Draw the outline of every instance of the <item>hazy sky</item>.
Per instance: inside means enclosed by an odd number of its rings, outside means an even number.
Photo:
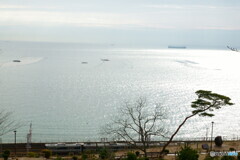
[[[197,44],[226,45],[224,44],[240,45],[240,0],[117,0],[24,0],[0,0],[0,40],[48,41],[75,42],[106,43],[120,43],[143,44]]]

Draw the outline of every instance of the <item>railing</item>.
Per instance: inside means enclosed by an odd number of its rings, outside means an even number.
[[[72,139],[71,141],[54,140],[48,139],[44,139],[46,140],[32,140],[32,143],[84,143],[82,142],[86,143],[88,142],[95,143],[104,143],[104,142],[100,140],[98,141],[88,141],[90,140],[83,142],[85,141],[81,141]],[[174,138],[173,142],[174,141],[178,142],[181,141],[211,141],[211,137],[177,137],[179,138]],[[238,141],[240,140],[240,136],[236,136],[236,135],[231,137],[227,136],[222,136],[223,141]],[[14,143],[14,141],[12,140],[1,140],[1,137],[0,139],[0,146],[3,143]],[[158,141],[153,140],[150,142],[166,142],[167,140],[167,139],[165,140],[156,140]],[[17,139],[17,143],[26,143],[26,140],[20,140],[22,139],[18,140]],[[111,140],[107,139],[106,138],[105,143],[112,142],[115,140]],[[215,137],[213,137],[212,139],[214,142]]]

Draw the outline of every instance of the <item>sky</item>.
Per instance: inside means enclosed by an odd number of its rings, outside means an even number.
[[[29,41],[64,42],[97,43],[123,44],[142,45],[199,45],[205,45],[216,46],[225,45],[240,46],[240,0],[117,0],[24,0],[0,0],[0,40]]]

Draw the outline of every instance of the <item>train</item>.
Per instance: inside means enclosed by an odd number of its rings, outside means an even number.
[[[112,151],[115,151],[127,149],[132,149],[138,147],[140,147],[144,144],[140,143],[137,143],[136,146],[133,145],[129,143],[123,142],[90,142],[88,143],[51,143],[45,144],[45,148],[50,150],[54,153],[52,154],[71,154],[69,153],[75,154],[79,154],[83,152],[84,151],[97,151],[102,149],[105,148]],[[152,142],[148,144],[151,147],[163,146],[165,144],[162,142]]]

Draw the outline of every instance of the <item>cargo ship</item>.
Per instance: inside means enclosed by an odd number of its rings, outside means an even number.
[[[186,49],[188,47],[184,46],[171,46],[171,45],[167,47],[170,49]]]

